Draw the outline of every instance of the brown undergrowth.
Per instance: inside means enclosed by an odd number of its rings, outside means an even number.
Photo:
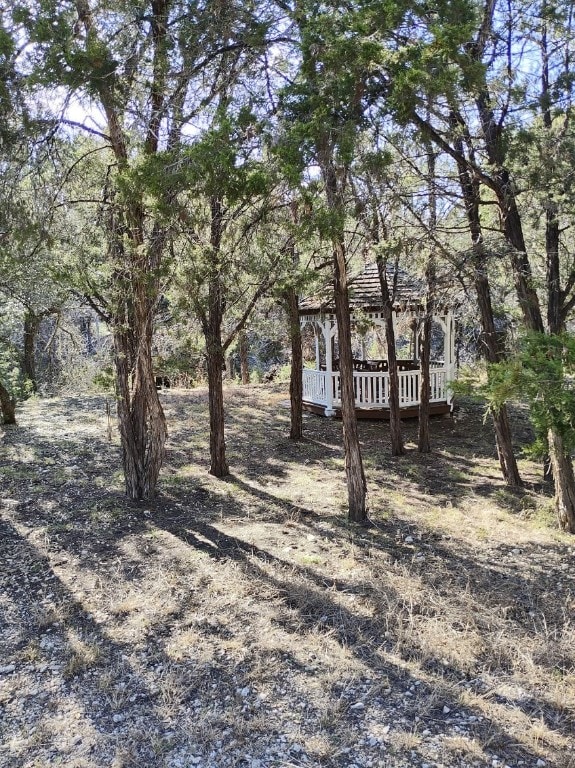
[[[348,525],[340,423],[307,416],[304,441],[290,442],[286,394],[277,387],[227,388],[227,434],[231,475],[222,481],[209,476],[206,390],[163,392],[170,433],[160,495],[154,505],[133,505],[123,498],[117,437],[108,440],[104,397],[32,400],[22,408],[19,425],[0,432],[2,548],[0,702],[3,707],[1,761],[4,766],[136,766],[240,765],[403,766],[542,765],[575,768],[573,737],[575,706],[575,541],[554,528],[549,495],[534,464],[521,461],[526,490],[510,492],[500,480],[491,432],[477,406],[463,402],[454,417],[432,421],[433,454],[416,453],[416,423],[405,423],[408,454],[391,459],[386,423],[359,423],[369,489],[370,527]],[[517,443],[528,440],[528,427],[518,413]]]

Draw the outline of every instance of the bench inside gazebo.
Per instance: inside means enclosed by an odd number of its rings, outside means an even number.
[[[350,282],[350,307],[354,337],[354,389],[357,418],[384,419],[389,418],[389,381],[388,364],[381,341],[384,325],[379,278],[376,265],[368,265],[363,272]],[[306,410],[326,416],[341,416],[341,399],[337,352],[337,326],[332,299],[314,297],[302,300],[300,304],[300,321],[302,332],[313,333],[315,360],[306,362],[303,372],[303,405]],[[393,308],[398,362],[401,417],[416,417],[419,411],[421,370],[419,347],[420,328],[425,315],[424,292],[421,283],[400,270],[388,267],[388,283],[395,286]],[[455,349],[455,330],[452,310],[444,303],[436,302],[433,314],[432,357],[430,368],[430,414],[445,414],[452,411],[453,405],[449,383],[456,378]]]

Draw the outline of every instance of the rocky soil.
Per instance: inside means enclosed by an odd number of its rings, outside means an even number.
[[[538,467],[521,462],[527,490],[511,494],[499,479],[491,434],[476,406],[464,404],[454,418],[433,421],[434,454],[422,457],[414,450],[416,424],[407,424],[408,455],[390,459],[386,424],[361,423],[372,526],[363,528],[347,525],[340,423],[315,417],[306,418],[306,439],[300,444],[287,440],[286,394],[278,387],[229,388],[226,393],[231,477],[221,481],[208,476],[206,390],[164,392],[171,438],[157,502],[133,505],[123,498],[118,438],[103,395],[30,401],[21,409],[18,427],[0,430],[0,761],[2,768],[204,767],[467,768],[473,766],[575,768],[575,540],[555,530],[548,491],[540,484]],[[520,418],[517,440],[529,437]]]

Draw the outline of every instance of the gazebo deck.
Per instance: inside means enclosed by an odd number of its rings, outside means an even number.
[[[359,420],[378,420],[389,421],[390,415],[390,411],[389,407],[356,407],[356,418]],[[429,410],[431,416],[447,415],[452,413],[452,406],[446,402],[441,403],[431,403]],[[419,418],[419,406],[401,407],[401,419]],[[304,411],[321,416],[325,416],[325,407],[303,401],[303,407]],[[332,418],[341,419],[341,407],[334,406]]]
[[[355,408],[358,418],[381,419],[389,419],[389,375],[387,371],[369,370],[354,370],[353,376],[354,380]],[[306,410],[319,414],[331,415],[337,417],[341,415],[340,377],[338,371],[327,372],[304,368],[303,373],[303,403]],[[398,361],[401,417],[409,418],[418,416],[421,371],[417,370],[405,370],[413,366],[408,361]],[[448,414],[452,409],[452,399],[448,384],[452,376],[448,366],[437,364],[430,369],[430,414]],[[373,365],[365,367],[377,368]]]

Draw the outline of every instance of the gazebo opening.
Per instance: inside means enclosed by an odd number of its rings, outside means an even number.
[[[353,332],[352,345],[354,357],[354,391],[357,416],[365,418],[389,418],[389,378],[380,287],[376,265],[370,265],[350,283],[350,308]],[[303,300],[300,306],[300,320],[304,342],[303,395],[304,409],[327,416],[340,416],[341,401],[337,328],[332,298],[311,297]],[[401,412],[404,417],[417,416],[419,407],[421,367],[420,354],[420,333],[425,314],[424,293],[421,283],[400,270],[388,268],[389,285],[395,284],[393,314],[398,362]],[[451,307],[437,301],[433,315],[430,376],[430,413],[435,414],[449,413],[453,406],[449,383],[456,377],[454,320]]]

